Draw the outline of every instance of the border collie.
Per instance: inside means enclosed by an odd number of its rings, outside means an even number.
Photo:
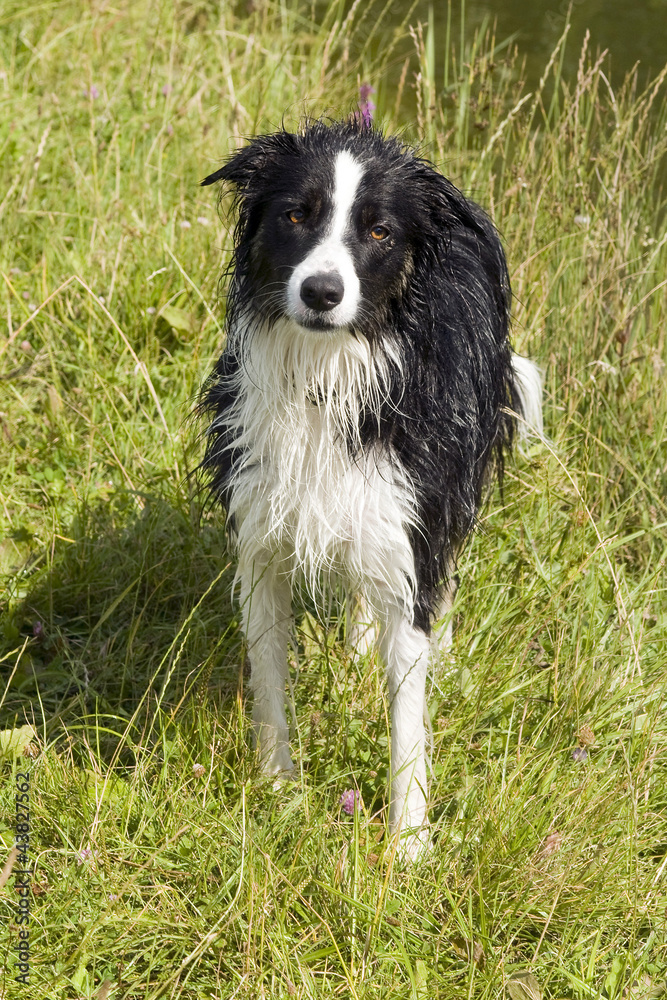
[[[361,120],[308,122],[297,134],[284,131],[255,138],[201,183],[227,181],[235,185],[238,213],[227,310],[225,350],[203,391],[202,408],[211,416],[204,463],[214,497],[223,504],[238,547],[238,579],[254,699],[253,718],[263,770],[273,775],[292,770],[285,705],[293,585],[302,580],[316,598],[331,579],[341,579],[350,593],[359,594],[368,617],[379,624],[378,641],[387,672],[392,725],[389,830],[402,833],[401,851],[414,857],[428,841],[424,714],[426,667],[435,641],[431,627],[450,611],[457,555],[476,522],[485,483],[512,444],[517,420],[541,430],[541,380],[536,366],[513,353],[509,341],[510,286],[501,242],[487,215],[414,151]]]

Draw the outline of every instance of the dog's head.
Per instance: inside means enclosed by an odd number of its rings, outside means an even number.
[[[355,120],[331,124],[315,121],[298,134],[283,131],[254,139],[201,183],[210,184],[221,179],[236,184],[239,208],[233,290],[245,310],[254,310],[265,318],[287,317],[306,328],[328,332],[342,327],[371,333],[385,322],[409,285],[417,263],[436,262],[445,255],[448,233],[466,223],[479,229],[470,205],[444,177],[399,142]]]

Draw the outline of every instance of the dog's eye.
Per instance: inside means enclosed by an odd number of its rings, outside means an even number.
[[[375,225],[370,231],[372,238],[378,241],[385,240],[389,235],[389,231],[385,226],[381,225]]]
[[[305,212],[300,209],[296,208],[288,211],[287,214],[288,219],[294,224],[298,224],[302,223],[305,219]]]

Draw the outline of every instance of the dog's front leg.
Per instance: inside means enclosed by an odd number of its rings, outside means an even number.
[[[267,560],[253,559],[240,567],[243,622],[251,668],[250,687],[253,694],[253,721],[262,770],[268,774],[274,775],[292,770],[293,766],[289,750],[289,731],[285,711],[285,688],[288,670],[287,654],[291,622],[291,588],[288,580]]]
[[[391,716],[391,791],[389,820],[391,833],[402,832],[401,851],[409,857],[415,858],[428,844],[427,792],[424,718],[425,690],[430,644],[426,634],[412,625],[398,608],[389,618],[382,639],[382,650],[387,669]]]

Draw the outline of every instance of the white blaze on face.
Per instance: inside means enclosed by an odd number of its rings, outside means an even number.
[[[301,299],[300,291],[304,280],[316,274],[335,272],[343,281],[344,293],[342,301],[332,309],[321,314],[322,321],[333,327],[345,326],[355,319],[360,300],[360,283],[355,270],[353,257],[344,242],[344,236],[350,224],[352,209],[359,184],[364,172],[363,167],[347,150],[343,150],[336,157],[334,168],[333,212],[329,226],[321,241],[294,270],[287,285],[287,313],[298,322],[312,319],[315,314]]]

